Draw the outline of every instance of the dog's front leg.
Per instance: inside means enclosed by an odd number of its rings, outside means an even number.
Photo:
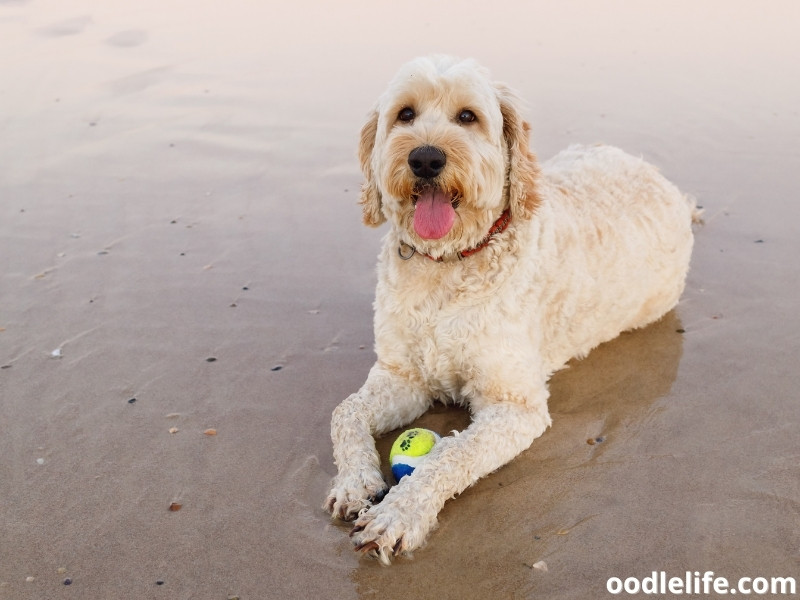
[[[426,461],[389,491],[382,503],[374,506],[359,516],[351,534],[357,549],[376,556],[385,564],[389,564],[392,554],[408,553],[423,545],[429,533],[436,526],[438,513],[448,499],[458,494],[481,478],[502,466],[528,447],[551,423],[544,402],[532,407],[509,402],[488,405],[476,412],[470,426],[459,435],[444,438],[436,445]]]
[[[334,410],[331,425],[334,458],[338,471],[324,506],[335,518],[350,520],[382,498],[388,487],[379,468],[380,460],[373,437],[403,426],[423,414],[430,407],[430,400],[421,385],[412,381],[411,377],[395,373],[376,363],[371,370],[366,381],[359,391],[346,399]]]

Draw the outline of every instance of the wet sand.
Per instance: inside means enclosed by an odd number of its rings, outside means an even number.
[[[518,9],[505,0],[485,6],[450,2],[388,7],[356,0],[335,9],[304,0],[280,10],[241,0],[225,3],[102,3],[0,0],[0,503],[0,598],[382,598],[605,598],[607,578],[711,570],[728,578],[800,575],[800,437],[798,433],[800,257],[797,141],[800,137],[799,8],[793,3],[681,2],[661,6],[579,1]],[[528,99],[536,152],[545,159],[570,143],[604,141],[646,157],[706,208],[706,225],[699,229],[686,293],[678,308],[659,323],[606,344],[552,379],[552,427],[519,458],[447,504],[427,548],[387,569],[351,551],[347,526],[331,523],[320,507],[334,471],[328,429],[331,409],[362,383],[373,361],[371,317],[375,258],[382,233],[362,227],[356,200],[361,179],[355,157],[358,130],[373,101],[402,61],[435,50],[477,58]],[[465,412],[439,406],[419,421],[444,433],[467,425]],[[378,443],[386,457],[392,435]]]

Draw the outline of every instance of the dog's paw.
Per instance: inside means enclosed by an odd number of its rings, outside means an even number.
[[[334,480],[332,488],[322,508],[330,513],[332,517],[347,521],[351,521],[374,505],[380,502],[389,488],[379,471],[358,477],[350,477],[339,474]]]
[[[392,556],[407,555],[423,546],[429,533],[436,527],[436,513],[427,516],[420,508],[404,503],[404,497],[396,497],[390,501],[374,506],[359,516],[350,534],[356,550],[376,558],[385,565],[391,564]]]

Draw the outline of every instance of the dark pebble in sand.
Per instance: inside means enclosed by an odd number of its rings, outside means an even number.
[[[284,367],[281,365],[276,365],[271,368],[271,371],[278,371],[282,369]]]
[[[135,397],[134,398],[130,398],[128,401],[129,404],[132,404],[136,402],[138,400]]]
[[[65,580],[64,578],[63,584],[68,586],[72,584],[72,580],[70,578],[66,578]]]
[[[206,359],[206,362],[210,362],[209,363],[217,361],[217,358],[213,357],[210,357]]]
[[[675,330],[677,333],[682,334],[686,333],[685,329],[681,329],[683,328]]]
[[[605,441],[605,438],[601,436],[599,436],[595,438],[595,440],[597,443],[601,443]]]
[[[244,286],[242,289],[242,290],[247,291],[249,290],[249,287],[248,286]]]
[[[160,586],[164,584],[165,582],[162,580],[157,580],[155,584]]]

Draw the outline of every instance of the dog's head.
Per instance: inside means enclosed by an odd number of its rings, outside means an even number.
[[[361,200],[366,225],[377,226],[388,220],[402,232],[404,240],[424,252],[437,257],[479,244],[501,212],[508,208],[514,220],[530,219],[538,203],[536,192],[537,164],[528,147],[529,125],[522,119],[515,94],[505,86],[491,81],[487,71],[472,61],[436,56],[414,60],[404,66],[392,81],[362,130],[359,151],[361,166],[366,179],[362,187]]]

